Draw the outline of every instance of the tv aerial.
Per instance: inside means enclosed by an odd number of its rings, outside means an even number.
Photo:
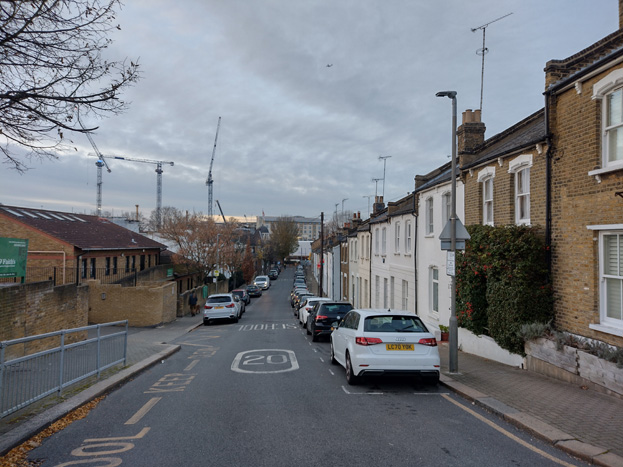
[[[475,54],[482,56],[481,75],[480,103],[480,110],[482,111],[483,92],[484,74],[484,70],[485,56],[488,51],[485,45],[485,37],[486,29],[489,25],[513,14],[512,12],[500,17],[480,26],[475,28],[471,28],[472,33],[482,29],[482,37],[483,39],[482,44],[482,48],[477,50]]]

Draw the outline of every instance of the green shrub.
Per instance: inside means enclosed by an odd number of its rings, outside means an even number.
[[[477,334],[489,335],[503,348],[515,353],[523,354],[523,338],[519,336],[522,325],[530,323],[549,323],[553,317],[553,296],[548,280],[544,243],[534,228],[522,226],[496,227],[475,225],[467,227],[471,238],[464,253],[457,258],[457,318],[459,325]]]

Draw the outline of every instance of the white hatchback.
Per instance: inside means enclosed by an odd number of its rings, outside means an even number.
[[[345,315],[331,335],[331,363],[340,363],[346,370],[346,377],[349,384],[357,384],[363,375],[394,374],[419,375],[432,384],[438,384],[440,371],[440,358],[436,340],[418,316],[407,312],[381,310],[353,309]]]

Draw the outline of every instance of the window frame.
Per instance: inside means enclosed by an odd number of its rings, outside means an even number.
[[[440,285],[439,276],[439,267],[432,265],[429,268],[429,312],[434,315],[439,315],[439,289]],[[435,273],[437,277],[435,277]]]
[[[381,254],[382,256],[386,256],[387,250],[387,229],[386,227],[382,227],[381,232]]]
[[[451,203],[452,201],[451,192],[444,192],[441,197],[442,203],[442,218],[443,222],[442,223],[444,227],[450,219],[452,212]]]
[[[513,159],[509,162],[509,166],[508,173],[513,175],[514,195],[515,225],[531,225],[530,208],[530,196],[531,178],[530,174],[533,163],[532,154],[523,154]],[[523,180],[527,180],[527,192],[520,192],[520,180],[523,176]],[[522,200],[526,202],[525,212],[526,216],[522,218],[521,215],[521,204]]]
[[[599,276],[600,290],[599,311],[601,324],[623,330],[623,230],[605,230],[599,232]],[[617,264],[619,268],[618,274],[608,274],[605,272],[606,254],[605,241],[606,237],[613,237],[616,236],[618,241],[618,251]],[[607,285],[609,280],[617,280],[619,283],[619,305],[621,318],[608,317],[608,289]]]
[[[395,225],[394,229],[395,229],[394,253],[399,254],[401,249],[400,248],[400,239],[401,225],[400,221],[396,222]]]
[[[434,208],[433,197],[429,196],[425,201],[425,235],[429,236],[434,234]]]

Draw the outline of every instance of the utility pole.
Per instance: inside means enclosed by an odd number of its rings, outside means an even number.
[[[348,199],[349,198],[345,198],[343,199],[342,200],[342,211],[341,209],[342,225],[344,222],[344,204]]]

